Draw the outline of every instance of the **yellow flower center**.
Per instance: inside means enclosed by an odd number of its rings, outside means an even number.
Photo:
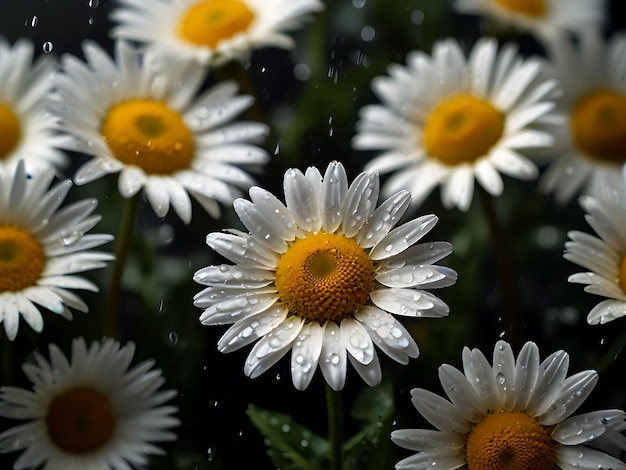
[[[437,105],[426,119],[423,134],[423,143],[427,153],[447,165],[458,165],[464,163],[471,163],[483,156],[496,144],[503,134],[504,126],[504,115],[485,100],[466,94],[462,94],[449,99]]]
[[[487,415],[475,426],[468,436],[466,444],[466,458],[468,470],[554,470],[555,466],[554,451],[552,440],[546,427],[542,426],[536,419],[522,412],[504,412]]]
[[[596,160],[612,163],[621,163],[626,162],[626,96],[611,90],[596,90],[585,95],[578,101],[573,110],[570,119],[570,124],[574,140],[578,147],[589,157]]]
[[[241,32],[246,31],[255,18],[254,14],[243,1],[233,0],[208,0],[199,3],[190,8],[181,21],[179,28],[180,35],[185,39],[193,44],[215,48],[222,40],[230,38]]]
[[[3,159],[11,154],[21,139],[21,126],[18,117],[10,107],[0,102],[0,159]]]
[[[188,168],[193,159],[195,147],[193,137],[183,120],[180,114],[170,109],[162,102],[147,100],[131,100],[117,104],[110,109],[105,117],[102,129],[102,134],[109,147],[117,159],[126,164],[140,167],[148,174],[170,174],[182,169]]]
[[[308,235],[292,244],[282,256],[276,267],[276,277],[275,284],[278,290],[280,300],[287,306],[290,312],[303,318],[308,321],[316,321],[323,323],[327,320],[338,322],[351,315],[360,307],[364,305],[374,287],[375,269],[372,261],[354,239],[331,233],[321,233]]]
[[[58,448],[67,453],[74,454],[88,454],[100,449],[108,443],[114,434],[116,423],[116,418],[109,399],[107,395],[90,387],[80,386],[68,390],[56,396],[50,404],[46,420],[48,434],[51,440]]]
[[[37,240],[27,231],[17,227],[0,225],[0,293],[8,291],[17,292],[35,284],[39,278],[44,267],[46,258],[43,249]]]
[[[521,14],[537,18],[543,17],[545,14],[547,9],[545,0],[495,0],[499,5],[507,9],[515,12]]]

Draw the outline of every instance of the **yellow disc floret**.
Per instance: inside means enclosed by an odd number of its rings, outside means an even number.
[[[547,8],[545,0],[496,0],[496,3],[508,10],[512,10],[513,12],[537,18],[543,17],[546,13]]]
[[[585,95],[578,101],[573,110],[570,119],[570,124],[574,140],[577,146],[590,158],[601,161],[620,164],[626,162],[626,96],[611,90],[596,90]]]
[[[254,14],[243,1],[233,0],[207,0],[199,3],[190,8],[183,18],[179,26],[179,32],[182,37],[193,44],[215,48],[222,40],[231,38],[238,33],[246,31],[255,18]]]
[[[435,107],[429,115],[426,120],[423,132],[423,144],[428,154],[446,164],[452,166],[467,163],[471,163],[484,156],[501,139],[504,128],[504,115],[485,100],[466,94],[462,94],[444,101]]]
[[[466,458],[468,470],[554,470],[555,464],[553,443],[547,428],[541,425],[538,420],[522,412],[504,412],[487,415],[475,426],[468,436],[466,444]]]
[[[102,129],[102,134],[109,147],[117,159],[126,164],[140,167],[148,174],[170,174],[189,167],[194,155],[194,144],[193,137],[179,113],[172,110],[162,102],[147,100],[131,100],[117,104],[110,109],[105,117]]]
[[[40,277],[44,267],[46,258],[40,243],[26,230],[10,225],[0,225],[0,292],[17,292],[35,284]]]
[[[8,156],[15,149],[21,138],[21,127],[19,118],[10,107],[0,102],[0,160]]]
[[[365,304],[374,287],[375,269],[371,259],[355,240],[333,233],[311,234],[293,243],[281,258],[276,268],[276,284],[281,302],[287,306],[290,312],[303,318],[308,321],[316,321],[323,323],[327,320],[338,322],[354,313],[357,309]]]
[[[88,454],[100,449],[108,443],[114,434],[116,419],[109,399],[106,394],[87,386],[81,386],[64,391],[53,399],[49,406],[46,422],[49,439],[62,451],[73,454]]]

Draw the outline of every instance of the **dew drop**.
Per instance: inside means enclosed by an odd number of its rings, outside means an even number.
[[[503,373],[499,373],[496,375],[496,379],[498,383],[502,385],[503,384],[506,382],[506,379]]]

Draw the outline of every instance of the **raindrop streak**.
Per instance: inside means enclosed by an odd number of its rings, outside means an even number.
[[[33,28],[37,26],[38,22],[39,21],[37,16],[33,16],[31,21],[30,24]]]
[[[42,48],[44,53],[47,53],[45,54],[52,52],[53,48],[53,43],[49,41],[45,41],[47,42],[44,42]]]
[[[97,8],[99,5],[99,0],[89,0],[88,2],[88,6],[92,8]]]
[[[174,345],[176,345],[179,339],[178,334],[175,332],[173,331],[169,333],[168,338],[170,342]]]

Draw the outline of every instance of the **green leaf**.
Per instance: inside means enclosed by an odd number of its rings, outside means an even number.
[[[326,439],[317,435],[309,429],[294,421],[289,415],[270,411],[249,405],[247,413],[253,424],[265,438],[265,443],[268,448],[267,452],[273,464],[282,470],[322,470],[328,468],[328,452],[329,446]]]
[[[344,470],[376,470],[393,467],[390,461],[391,441],[390,437],[394,411],[393,395],[391,386],[386,383],[376,387],[365,389],[356,399],[351,412],[353,417],[362,423],[363,429],[347,441],[344,445]]]

